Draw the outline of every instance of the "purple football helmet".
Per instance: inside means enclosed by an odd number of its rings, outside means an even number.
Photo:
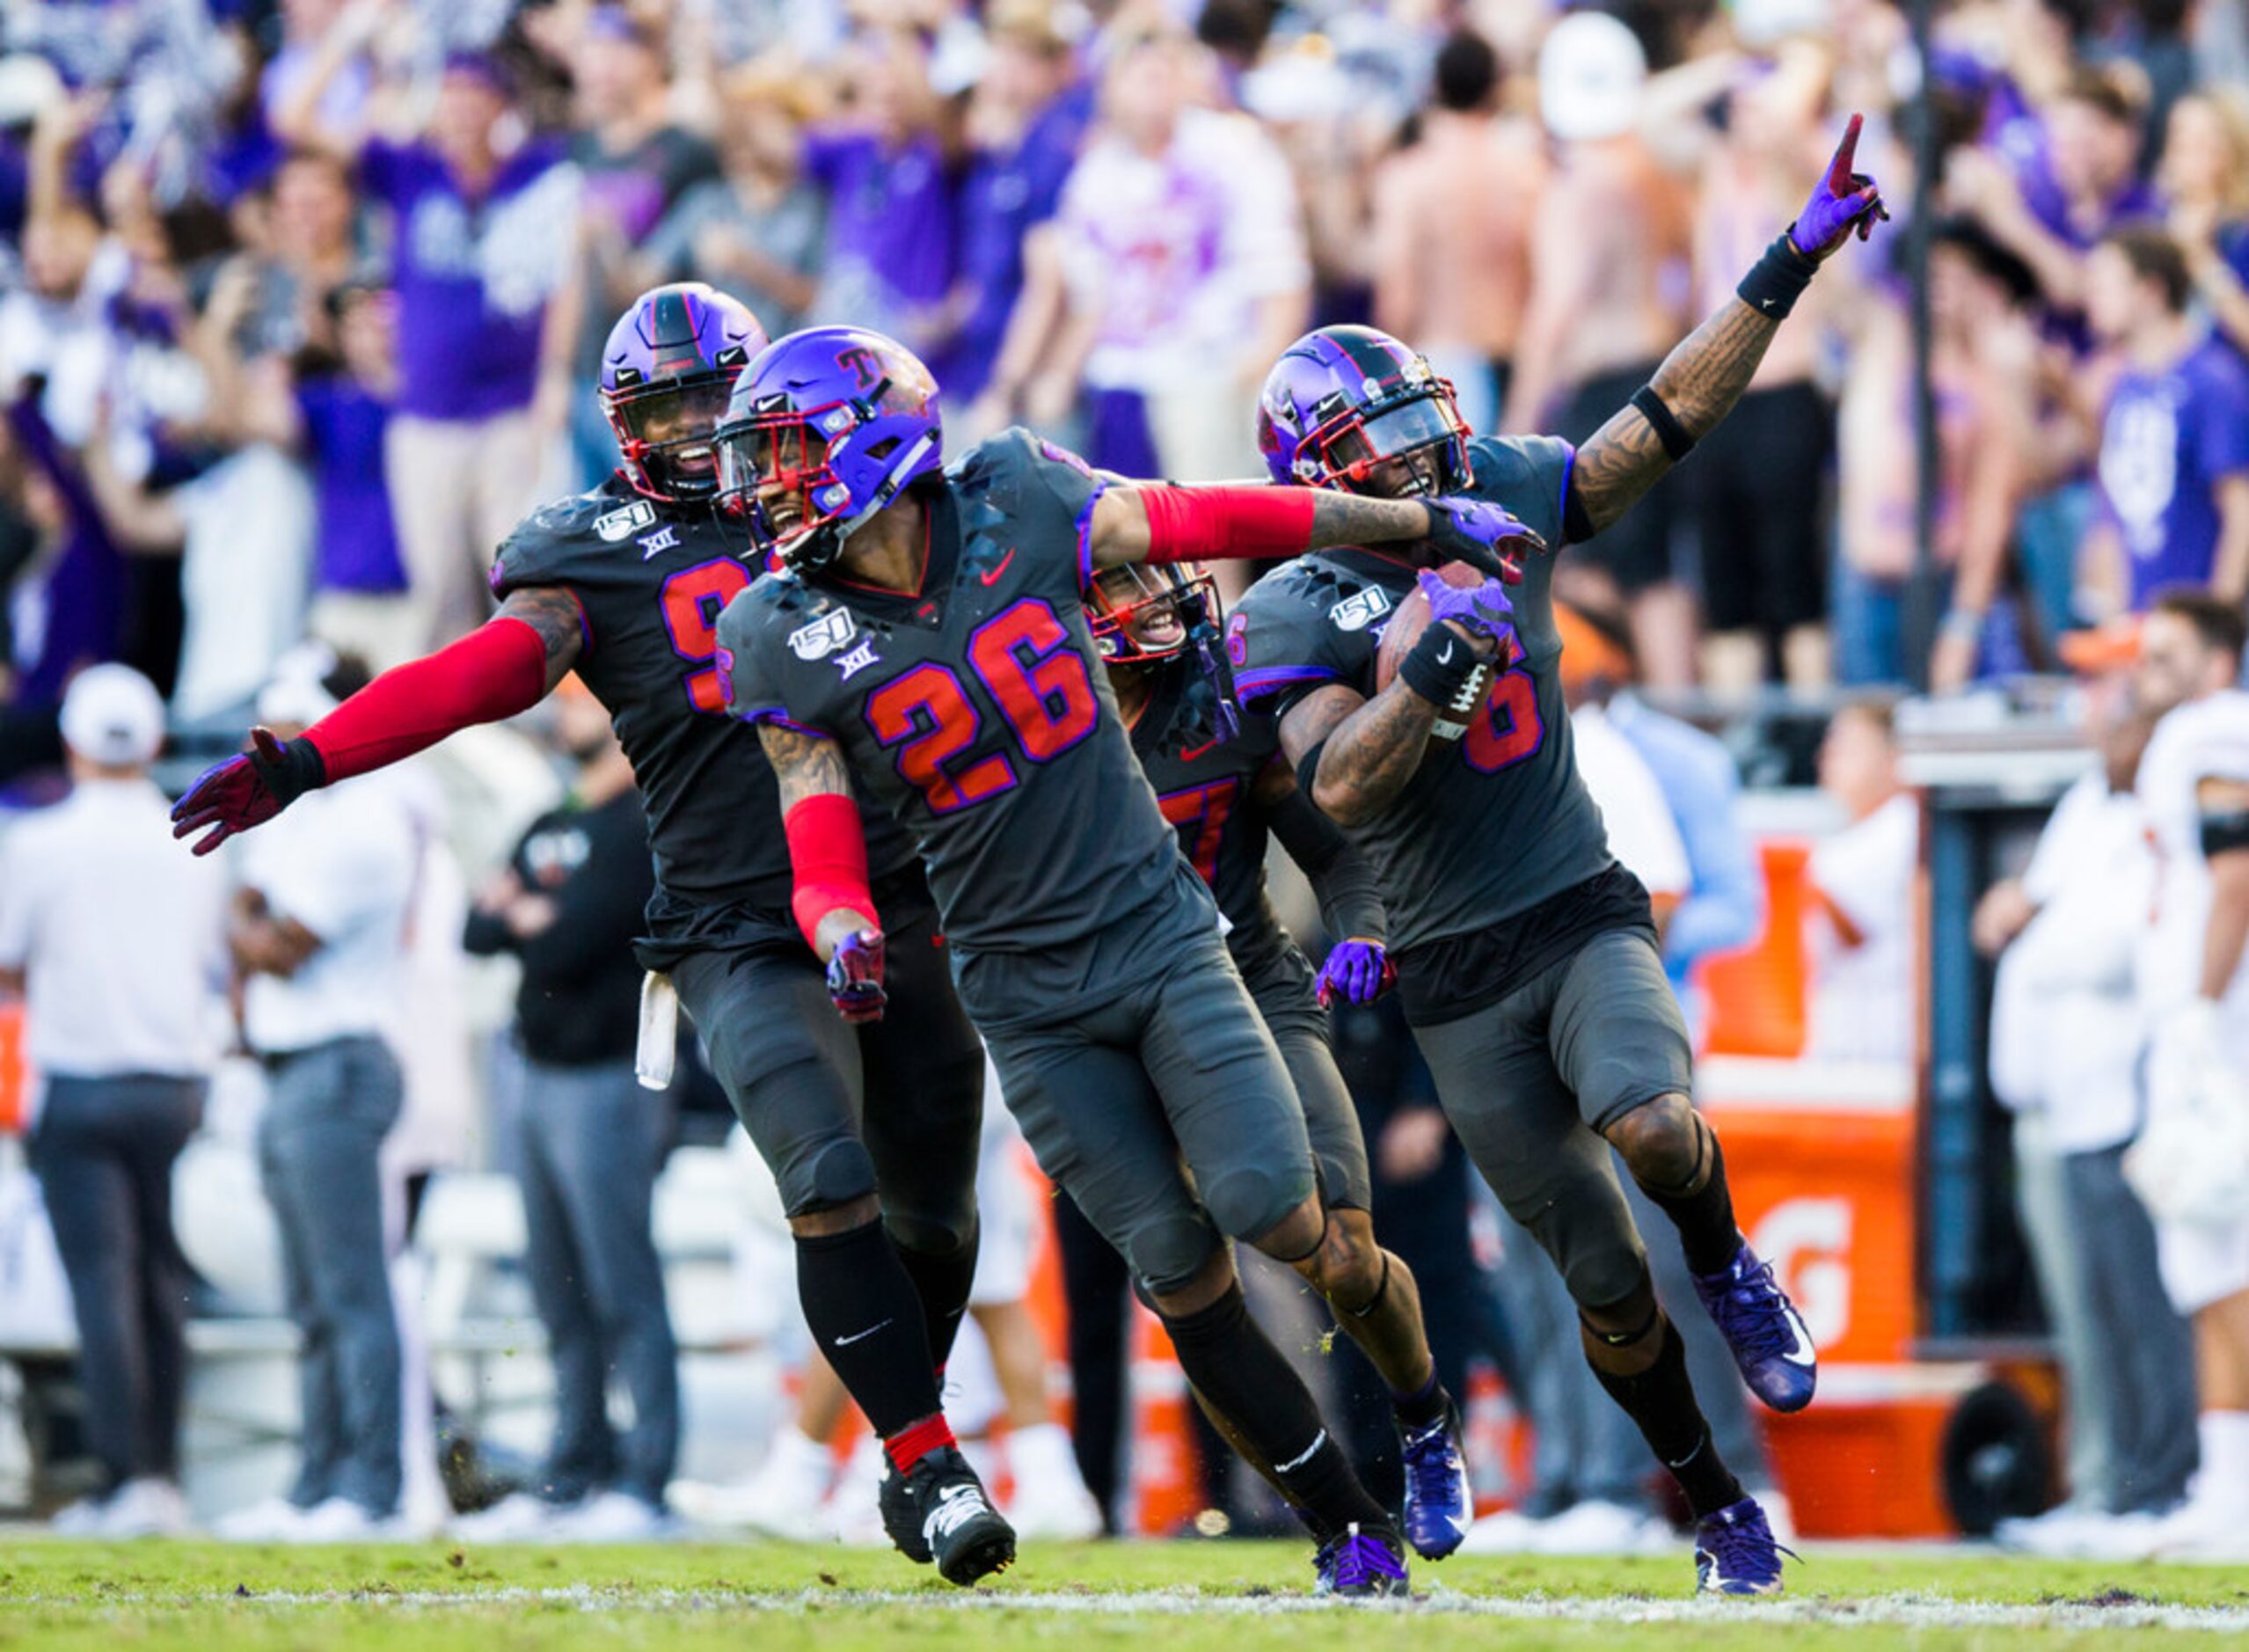
[[[938,385],[925,366],[902,345],[869,329],[828,325],[800,331],[768,345],[741,376],[718,435],[721,498],[740,501],[758,548],[798,568],[818,568],[833,560],[849,535],[916,480],[941,465],[942,432]]]
[[[615,324],[603,347],[599,394],[618,445],[624,476],[638,492],[666,503],[712,499],[719,489],[718,463],[712,439],[738,375],[768,341],[764,330],[746,305],[704,283],[683,281],[646,291]]]
[[[1439,497],[1461,493],[1471,483],[1467,428],[1459,414],[1451,384],[1435,374],[1426,359],[1385,332],[1364,325],[1332,325],[1306,334],[1286,350],[1268,375],[1260,395],[1259,442],[1274,480],[1390,496]]]

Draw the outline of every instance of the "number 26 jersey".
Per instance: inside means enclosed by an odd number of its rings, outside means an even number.
[[[1075,457],[1017,428],[975,447],[917,491],[926,510],[927,549],[920,589],[904,594],[855,585],[829,570],[807,579],[787,573],[762,581],[727,608],[718,632],[736,714],[837,742],[860,797],[896,818],[917,844],[955,953],[1062,953],[1126,918],[1187,901],[1189,923],[1216,930],[1216,907],[1186,862],[1133,754],[1082,611],[1085,528],[1102,484]]]

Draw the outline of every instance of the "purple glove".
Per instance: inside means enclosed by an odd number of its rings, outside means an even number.
[[[826,986],[839,1013],[848,1023],[861,1024],[880,1020],[887,1000],[884,984],[886,940],[880,931],[864,930],[849,934],[837,947],[826,969]]]
[[[1417,585],[1428,603],[1432,623],[1450,622],[1502,646],[1502,653],[1511,657],[1514,646],[1514,618],[1506,582],[1490,578],[1476,587],[1458,587],[1449,584],[1433,572],[1425,570],[1417,574]]]
[[[1787,234],[1793,248],[1817,262],[1833,254],[1854,231],[1861,241],[1867,239],[1875,223],[1890,218],[1873,179],[1853,171],[1856,148],[1864,118],[1854,113],[1827,172]]]
[[[1321,1009],[1328,1008],[1337,996],[1355,1005],[1373,1003],[1395,983],[1396,972],[1381,942],[1350,939],[1336,944],[1329,953],[1317,980],[1317,999]]]
[[[1427,542],[1446,559],[1463,560],[1487,574],[1513,585],[1522,578],[1522,560],[1525,549],[1543,552],[1546,548],[1542,538],[1501,506],[1464,497],[1423,501],[1432,520],[1432,530]]]
[[[213,852],[231,836],[265,823],[305,792],[325,784],[325,770],[310,742],[301,737],[285,744],[263,726],[252,728],[250,749],[204,771],[170,811],[175,838],[184,838],[207,827],[213,828],[191,847],[198,857]]]

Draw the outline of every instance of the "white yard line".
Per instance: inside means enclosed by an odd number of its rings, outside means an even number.
[[[1055,1591],[965,1590],[949,1593],[822,1589],[785,1590],[619,1589],[578,1585],[551,1588],[468,1588],[456,1590],[272,1591],[248,1596],[128,1593],[18,1597],[17,1604],[98,1608],[233,1604],[266,1610],[351,1605],[413,1611],[507,1604],[567,1605],[589,1613],[650,1614],[678,1612],[898,1608],[949,1613],[1008,1612],[1100,1617],[1274,1616],[1352,1609],[1298,1594],[1216,1594],[1186,1590]],[[2037,1604],[1982,1603],[1913,1594],[1852,1597],[1800,1597],[1768,1602],[1464,1594],[1439,1587],[1406,1602],[1362,1603],[1355,1609],[1401,1616],[1442,1614],[1522,1621],[1617,1624],[1706,1623],[1734,1617],[1756,1624],[1926,1629],[1973,1628],[2085,1630],[2158,1629],[2249,1633],[2249,1607],[2193,1607],[2125,1600],[2111,1605],[2071,1600]]]

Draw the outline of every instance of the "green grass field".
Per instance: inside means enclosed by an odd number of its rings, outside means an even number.
[[[1491,1645],[1681,1648],[1967,1648],[2231,1641],[2249,1636],[2249,1570],[2047,1563],[1978,1553],[1809,1554],[1784,1603],[1691,1603],[1687,1558],[1578,1561],[1468,1558],[1417,1569],[1415,1603],[1367,1608],[1311,1605],[1303,1550],[1273,1542],[1041,1546],[997,1583],[968,1595],[892,1554],[771,1543],[607,1549],[467,1548],[448,1544],[318,1549],[245,1548],[194,1543],[110,1546],[0,1538],[0,1648],[202,1650],[467,1648],[493,1652],[562,1646],[765,1648],[1032,1648],[1092,1652],[1150,1644],[1159,1652],[1233,1652],[1284,1644],[1295,1652],[1376,1646],[1432,1652]]]

